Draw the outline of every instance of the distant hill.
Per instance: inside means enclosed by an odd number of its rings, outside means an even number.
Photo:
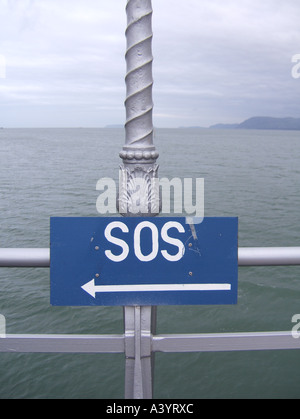
[[[245,129],[260,129],[281,130],[300,130],[300,118],[283,118],[261,117],[254,117],[247,120],[240,124],[239,124],[238,128]]]
[[[207,129],[207,127],[197,126],[180,126],[177,128],[182,129]]]
[[[239,124],[224,124],[220,123],[209,127],[209,128],[216,129],[235,129],[239,127]]]
[[[107,125],[103,128],[111,129],[120,128],[124,128],[124,125],[120,124],[109,124],[111,125]]]
[[[284,118],[262,117],[253,117],[239,124],[217,124],[210,127],[210,128],[215,129],[251,129],[272,130],[300,130],[300,118],[290,118],[292,117]]]

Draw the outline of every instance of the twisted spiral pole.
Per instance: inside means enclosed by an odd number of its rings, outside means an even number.
[[[127,66],[127,74],[125,79],[127,90],[127,95],[125,103],[126,109],[126,144],[140,146],[138,145],[148,146],[153,144],[153,133],[152,112],[153,108],[152,95],[153,80],[152,75],[152,64],[153,60],[152,51],[152,40],[153,36],[152,29],[152,13],[151,0],[129,0],[126,7],[127,13],[127,28],[126,32],[127,44],[126,60]]]
[[[158,167],[156,161],[158,154],[153,143],[153,109],[152,90],[153,86],[152,65],[153,61],[152,50],[152,16],[153,12],[151,0],[128,0],[126,5],[127,21],[126,37],[127,41],[126,59],[127,71],[125,80],[126,84],[126,98],[125,102],[126,112],[126,120],[125,129],[126,133],[125,144],[120,154],[123,161],[121,168],[123,174],[121,182],[122,186],[119,198],[119,211],[128,215],[155,215],[159,212],[156,208],[157,204],[156,193],[152,180],[157,178]],[[140,195],[139,200],[136,199],[138,190]],[[141,211],[138,212],[137,203],[138,201]]]

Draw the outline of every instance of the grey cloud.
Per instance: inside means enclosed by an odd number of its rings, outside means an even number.
[[[205,126],[218,122],[241,122],[241,119],[260,114],[274,116],[299,116],[299,97],[300,81],[291,78],[292,56],[300,52],[300,31],[299,27],[300,5],[299,0],[226,0],[153,0],[154,104],[154,117],[156,126],[199,125]],[[20,126],[27,124],[34,125],[37,119],[49,126],[70,124],[74,120],[84,126],[91,125],[96,126],[123,122],[124,117],[125,81],[125,29],[126,25],[125,0],[106,1],[102,0],[1,0],[0,17],[3,23],[0,28],[0,54],[5,56],[7,63],[7,76],[5,80],[0,79],[0,106],[2,117],[0,126],[8,124],[12,119]],[[17,117],[11,118],[12,109],[18,110]]]

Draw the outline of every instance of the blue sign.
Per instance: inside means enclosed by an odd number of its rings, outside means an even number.
[[[236,304],[238,283],[238,218],[205,218],[201,224],[186,224],[186,218],[130,218],[100,218],[51,218],[51,305],[56,306],[92,306],[96,305],[115,306],[150,305],[195,305]]]

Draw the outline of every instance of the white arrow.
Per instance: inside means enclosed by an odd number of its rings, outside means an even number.
[[[96,298],[96,293],[134,292],[160,292],[167,291],[165,292],[180,291],[231,291],[231,284],[150,284],[128,285],[95,285],[95,279],[82,286],[81,288],[90,295],[94,298]]]

